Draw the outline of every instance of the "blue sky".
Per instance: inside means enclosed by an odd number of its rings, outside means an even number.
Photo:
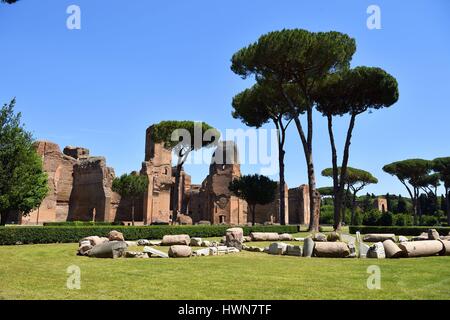
[[[334,30],[347,33],[357,40],[357,51],[351,64],[381,67],[396,77],[400,88],[400,101],[392,108],[361,116],[356,127],[352,145],[350,165],[371,171],[381,182],[367,189],[370,193],[405,193],[401,184],[381,170],[383,165],[393,161],[417,157],[429,159],[450,155],[449,134],[450,111],[448,102],[450,65],[450,3],[446,0],[423,1],[359,0],[332,1],[268,0],[171,0],[159,1],[137,0],[133,1],[79,0],[21,0],[15,5],[0,5],[0,102],[4,103],[17,96],[17,110],[22,111],[24,121],[36,138],[54,141],[61,146],[74,145],[88,147],[93,155],[105,156],[109,165],[119,174],[140,168],[144,155],[145,130],[150,124],[169,119],[203,120],[222,130],[246,127],[230,115],[232,97],[252,83],[241,79],[230,71],[230,58],[234,52],[254,41],[263,33],[284,28],[302,28],[314,31]],[[306,183],[306,165],[297,133],[293,125],[288,134],[286,162],[287,183],[291,187]],[[315,119],[315,162],[317,171],[330,166],[331,160],[325,120],[317,115]],[[382,30],[370,30],[366,27],[367,7],[376,3],[381,9]],[[67,7],[76,3],[81,9],[81,30],[66,29]],[[208,173],[208,165],[191,165],[185,168],[199,184]],[[336,125],[337,138],[343,141],[347,119],[343,118]],[[243,165],[242,172],[247,173],[258,172],[259,166]],[[318,176],[318,186],[330,185],[332,181]]]

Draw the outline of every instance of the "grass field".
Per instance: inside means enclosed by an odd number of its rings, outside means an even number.
[[[435,257],[412,259],[388,260],[358,259],[335,259],[305,258],[282,256],[273,256],[263,253],[242,252],[233,255],[184,259],[93,259],[75,256],[77,244],[52,244],[44,245],[6,246],[0,247],[0,299],[204,299],[391,299],[450,299],[450,257]],[[80,266],[81,272],[81,290],[70,290],[65,286],[68,277],[67,268],[72,265]],[[381,290],[369,290],[366,283],[369,276],[366,269],[371,265],[378,265],[381,270]],[[269,243],[251,243],[266,247]]]

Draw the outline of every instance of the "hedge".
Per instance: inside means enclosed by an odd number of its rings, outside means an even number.
[[[20,227],[0,227],[0,245],[29,244],[68,243],[75,243],[85,237],[94,235],[106,237],[111,230],[116,230],[123,233],[126,240],[153,239],[162,239],[163,235],[176,234],[187,234],[193,237],[219,237],[224,236],[226,231],[231,226],[219,225],[209,225],[207,226],[127,226],[68,226],[28,227],[24,226]],[[242,227],[246,236],[253,232],[266,232],[289,233],[298,233],[299,227],[295,225],[285,226],[271,225],[273,226],[258,226],[250,227],[246,226]]]
[[[361,234],[380,233],[392,233],[397,235],[410,236],[417,236],[424,232],[426,232],[430,229],[436,229],[439,233],[441,235],[447,236],[450,232],[450,227],[427,226],[350,226],[349,229],[350,233],[355,234],[358,230]]]

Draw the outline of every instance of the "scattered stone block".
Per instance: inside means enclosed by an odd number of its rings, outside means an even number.
[[[162,241],[160,240],[151,240],[149,243],[150,246],[160,246],[162,245]]]
[[[285,254],[289,256],[295,256],[302,257],[303,255],[303,247],[295,245],[287,245],[287,249]]]
[[[385,254],[387,258],[398,258],[402,256],[403,254],[403,252],[398,245],[391,240],[385,240],[383,243]]]
[[[211,246],[211,242],[207,240],[203,240],[201,244],[202,247],[209,247]]]
[[[340,235],[341,241],[345,242],[349,244],[351,243],[355,244],[356,242],[356,238],[350,235],[346,234],[342,234]]]
[[[383,259],[386,258],[386,255],[383,244],[382,242],[377,242],[370,247],[367,253],[367,258]]]
[[[450,256],[450,241],[444,240],[438,240],[441,241],[444,247],[444,251],[443,249],[440,253],[440,255],[446,256]]]
[[[147,246],[151,245],[150,241],[145,239],[141,239],[137,241],[138,246]]]
[[[440,238],[440,236],[437,230],[435,229],[429,229],[428,232],[428,240],[439,240]]]
[[[280,242],[276,242],[278,243],[272,243],[269,247],[269,254],[276,255],[282,255],[286,253],[287,248],[287,244]]]
[[[86,241],[81,241],[79,247],[78,251],[78,255],[79,255],[83,256],[88,254],[89,250],[90,250],[94,247],[90,244],[92,243],[88,240],[84,240]]]
[[[287,233],[284,233],[279,235],[279,240],[282,241],[293,241],[293,239],[292,235]]]
[[[125,241],[124,237],[122,233],[115,230],[111,230],[113,231],[110,231],[108,237],[109,241]]]
[[[312,257],[315,245],[315,242],[310,238],[306,238],[304,242],[303,251],[303,256],[306,257]]]
[[[396,242],[396,239],[395,234],[368,234],[363,236],[363,241],[368,242],[373,242],[377,243],[378,242],[382,242],[386,240],[391,240],[395,242]]]
[[[241,251],[235,247],[228,247],[227,249],[227,253],[229,254],[238,253]]]
[[[347,244],[349,248],[350,253],[348,257],[349,258],[355,258],[357,256],[355,243],[353,242],[351,242]]]
[[[210,249],[208,248],[203,248],[205,249],[200,249],[193,252],[193,255],[196,256],[209,256],[210,254]]]
[[[350,254],[350,250],[347,244],[342,242],[317,242],[315,243],[314,252],[314,256],[316,257],[333,258],[345,258],[349,256]]]
[[[341,237],[339,233],[335,232],[332,232],[327,235],[327,241],[330,242],[336,242],[341,240]]]
[[[155,256],[161,258],[169,258],[169,256],[165,253],[159,250],[152,248],[154,247],[147,246],[145,248],[144,246],[143,252],[144,252],[151,256]]]
[[[234,247],[240,250],[242,249],[242,245],[244,241],[244,233],[242,228],[231,228],[226,231],[225,241],[225,245],[229,247]]]
[[[138,245],[136,241],[125,241],[128,247],[133,247],[138,246]]]
[[[434,256],[439,254],[444,250],[444,245],[442,241],[438,240],[422,240],[424,241],[407,242],[399,244],[400,249],[404,252],[405,256],[410,257],[419,257]]]
[[[244,236],[244,242],[251,242],[252,240],[253,239],[249,236]]]
[[[252,232],[250,235],[252,241],[279,241],[280,239],[279,235],[278,233],[260,232]]]
[[[199,247],[202,245],[202,239],[200,238],[191,238],[190,242],[190,246]]]
[[[255,246],[243,246],[243,250],[251,252],[263,252],[264,250],[264,248],[262,248]]]
[[[94,246],[101,244],[102,244],[109,241],[109,239],[107,238],[95,236],[88,236],[90,237],[86,237],[80,240],[79,244],[81,245],[81,242],[88,241],[90,241],[91,245]]]
[[[367,253],[369,250],[371,248],[367,245],[363,243],[360,232],[358,230],[356,233],[356,239],[358,246],[358,258],[367,258]]]
[[[163,246],[183,245],[189,246],[190,242],[190,238],[189,235],[167,235],[163,237],[161,244]]]
[[[403,236],[399,236],[398,238],[398,242],[402,243],[404,242],[408,242],[409,240],[407,237]]]
[[[422,241],[429,240],[428,235],[429,234],[424,232],[422,233],[418,236],[414,237],[411,238],[411,241]]]
[[[210,256],[214,256],[218,255],[218,251],[217,247],[209,247],[209,254]]]
[[[149,255],[147,253],[143,252],[130,251],[126,251],[125,254],[125,258],[135,258],[144,259],[149,258]]]
[[[88,253],[89,257],[100,258],[118,258],[124,256],[127,246],[125,242],[123,241],[110,241],[94,246]]]
[[[315,242],[326,242],[327,240],[327,236],[325,234],[321,233],[316,233],[312,236],[312,240]]]
[[[187,245],[172,245],[170,248],[168,253],[169,257],[174,258],[186,258],[191,257],[192,253],[192,248]]]
[[[176,223],[178,223],[180,225],[192,225],[193,223],[193,221],[191,217],[187,215],[182,214],[178,214],[176,219]]]
[[[361,258],[367,258],[367,254],[370,248],[368,245],[362,242],[360,243],[359,244],[358,257]]]

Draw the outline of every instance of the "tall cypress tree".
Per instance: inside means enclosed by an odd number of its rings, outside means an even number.
[[[407,213],[407,207],[405,199],[400,195],[399,194],[397,208],[397,213]]]

